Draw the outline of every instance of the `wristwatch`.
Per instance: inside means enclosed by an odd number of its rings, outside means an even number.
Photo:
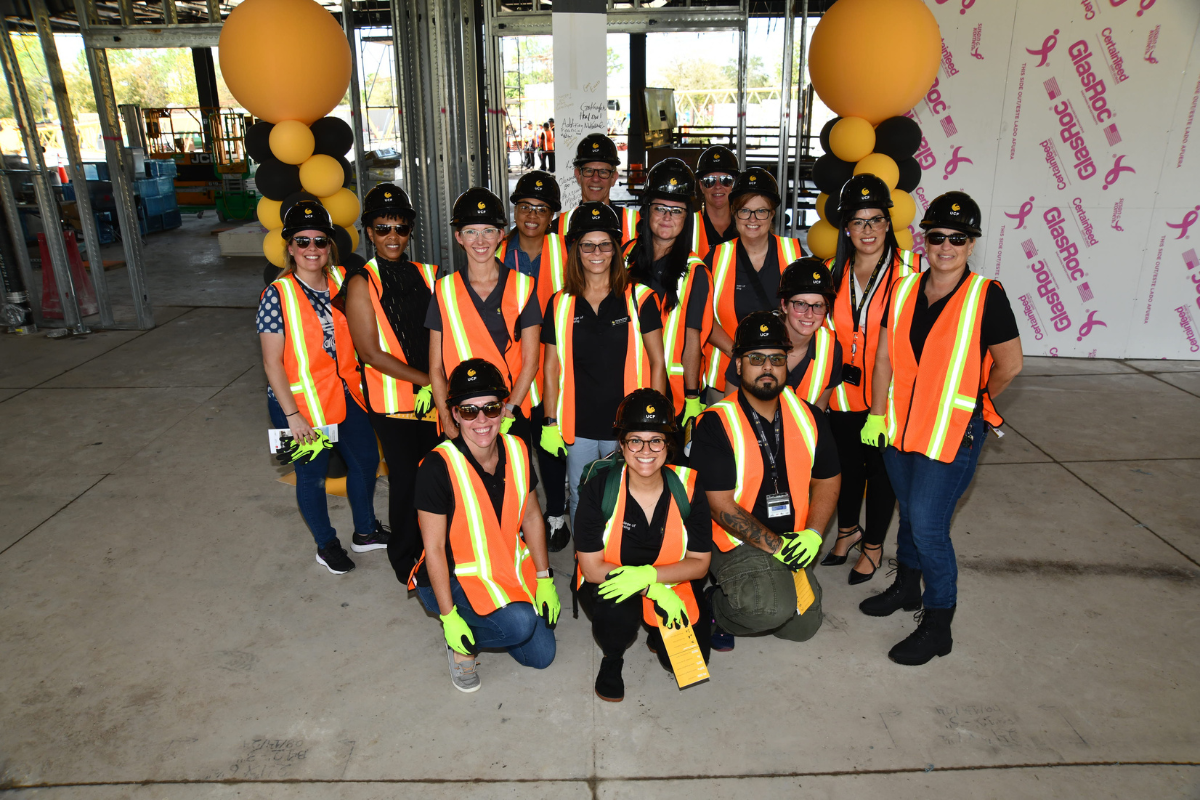
[[[545,578],[554,578],[554,572],[552,566],[546,570],[536,572],[536,577],[540,579]]]
[[[544,417],[544,425],[558,425],[558,420],[554,417]]]

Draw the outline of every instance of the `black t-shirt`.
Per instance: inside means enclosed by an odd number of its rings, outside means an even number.
[[[703,323],[709,296],[709,282],[707,270],[694,264],[688,268],[695,272],[692,288],[685,315],[685,327],[703,331]],[[650,272],[650,279],[647,284],[658,296],[661,305],[665,303],[666,293],[663,280],[667,267],[668,256],[653,262]]]
[[[815,355],[816,345],[815,335],[810,341],[805,355],[797,365],[788,371],[785,381],[792,389],[798,389]],[[841,382],[842,366],[842,349],[840,343],[835,340],[832,369],[827,385],[821,390],[836,386]],[[740,388],[741,384],[736,364],[732,359],[726,370],[726,391],[730,388]]]
[[[582,297],[576,298],[574,318],[572,368],[575,382],[575,432],[577,437],[600,440],[612,440],[617,409],[624,397],[624,373],[628,344],[629,313],[623,296],[610,292],[599,304],[599,313]],[[650,293],[639,308],[639,321],[643,335],[662,328],[661,317],[655,295]],[[557,336],[552,315],[551,300],[545,310],[546,324],[542,326],[541,339],[543,344],[557,345]]]
[[[415,369],[425,372],[429,370],[429,329],[422,324],[422,318],[427,312],[432,294],[418,267],[406,258],[398,262],[391,262],[377,256],[375,260],[380,276],[381,285],[380,302],[387,321],[399,341],[406,363]],[[347,269],[346,286],[352,277],[360,276],[371,282],[372,278],[365,266],[353,266]],[[334,305],[344,312],[346,293],[344,287],[333,300]]]
[[[710,251],[718,245],[732,240],[738,236],[736,223],[731,214],[731,220],[727,229],[722,233],[717,231],[706,212],[703,212],[702,217],[706,237]]]
[[[481,299],[472,286],[467,272],[462,272],[468,294],[481,317],[497,348],[502,355],[524,329],[543,324],[536,284],[517,320],[517,335],[507,329],[501,306],[511,270],[501,264],[497,284],[486,299]],[[430,298],[425,321],[425,328],[443,332],[443,320],[436,296]]]
[[[732,491],[736,488],[738,471],[732,447],[723,425],[715,412],[707,412],[702,415],[693,435],[690,464],[697,469],[708,491]],[[840,464],[833,436],[825,415],[816,407],[808,404],[816,423],[817,439],[811,474],[812,479],[827,479],[840,475]],[[766,495],[775,492],[769,460],[760,445],[757,454],[763,465],[763,479],[751,514],[760,522],[776,534],[802,529],[807,520],[794,520],[795,501],[792,502],[792,514],[771,519],[767,516]],[[781,442],[776,446],[773,420],[759,416],[759,422],[775,454],[780,492],[788,492],[788,484],[785,448]],[[750,406],[743,391],[739,390],[736,397],[748,419],[756,413]],[[748,444],[746,457],[755,458],[754,446]]]
[[[981,354],[990,346],[1010,341],[1020,335],[1008,296],[998,281],[992,281],[988,286],[984,301],[980,335]],[[949,301],[962,286],[971,272],[967,269],[953,291],[930,305],[925,293],[930,272],[923,273],[917,288],[917,297],[910,330],[910,342],[919,365],[925,342],[932,328]],[[885,307],[881,325],[888,326],[891,304]]]
[[[626,497],[620,558],[621,564],[631,566],[652,565],[661,550],[670,504],[675,501],[663,477],[664,485],[651,520],[647,520],[642,506],[631,497]],[[578,552],[601,552],[604,548],[603,534],[607,521],[602,515],[602,503],[607,476],[607,472],[597,475],[582,488],[574,526],[574,541]],[[709,507],[700,478],[697,477],[696,490],[690,504],[690,514],[683,520],[688,539],[686,550],[693,552],[710,552],[712,548],[712,531]]]

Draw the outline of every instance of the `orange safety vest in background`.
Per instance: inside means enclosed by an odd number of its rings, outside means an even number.
[[[813,336],[814,354],[808,365],[804,376],[796,391],[801,398],[815,405],[832,378],[836,341],[834,334],[824,327],[818,327]]]
[[[304,292],[299,280],[294,273],[272,282],[280,296],[285,338],[283,361],[291,392],[299,410],[314,428],[341,422],[346,418],[345,394],[342,387],[343,381],[357,404],[364,407],[357,358],[345,316],[330,304],[337,359],[330,357],[323,347],[325,333],[320,320]],[[331,268],[327,277],[327,288],[332,298],[341,287],[345,277],[344,267],[336,266]]]
[[[380,414],[413,413],[415,394],[422,387],[390,377],[365,362],[362,366],[363,379],[370,404],[370,410]],[[397,337],[388,320],[381,303],[382,285],[379,266],[373,258],[366,265],[371,300],[377,324],[380,348],[407,365],[406,358]],[[436,280],[437,265],[411,262],[421,275],[432,293]]]
[[[787,470],[788,488],[794,513],[795,526],[806,525],[811,475],[817,441],[817,425],[811,412],[790,387],[785,387],[780,395],[782,432]],[[716,414],[729,440],[736,464],[737,480],[734,491],[734,501],[751,515],[764,477],[763,463],[756,433],[741,407],[737,395],[732,396],[706,409],[704,414]],[[744,543],[713,522],[713,540],[720,551],[727,552]]]
[[[545,138],[545,148],[547,152],[554,152],[554,129],[552,127],[544,130]]]
[[[840,411],[864,411],[870,409],[873,373],[878,342],[878,332],[885,308],[897,280],[921,271],[921,256],[911,251],[899,250],[894,255],[893,262],[885,268],[877,279],[878,287],[873,293],[867,314],[866,326],[856,333],[854,329],[854,315],[850,305],[850,284],[852,270],[848,264],[841,282],[837,287],[832,313],[827,315],[825,325],[835,333],[842,347],[843,362],[860,368],[862,372],[859,387],[841,383],[835,388],[830,401],[830,409]],[[832,269],[833,263],[832,259],[826,261],[826,266]],[[855,286],[858,303],[863,302]]]
[[[537,279],[538,304],[539,312],[544,311],[551,296],[563,288],[565,281],[566,250],[564,237],[554,233],[546,233],[539,260],[539,273]],[[540,345],[538,361],[539,368],[530,390],[531,405],[536,406],[542,403],[545,395],[542,368],[545,347]],[[507,254],[508,240],[507,238],[501,243],[495,257],[503,263]]]
[[[535,286],[535,280],[514,270],[509,270],[501,303],[501,310],[510,339],[506,352],[501,354],[468,292],[464,271],[456,272],[437,281],[434,290],[442,320],[442,346],[443,368],[448,377],[461,361],[476,357],[484,358],[507,374],[507,383],[510,389],[521,372],[523,364],[521,341],[513,338],[520,315],[533,293]],[[528,419],[531,406],[530,392],[520,406]]]
[[[733,340],[739,320],[735,311],[736,257],[738,238],[718,245],[713,260],[712,275],[711,304],[714,314],[714,325],[720,326]],[[709,357],[707,369],[704,376],[704,384],[723,393],[726,388],[725,374],[730,360],[722,351],[714,347]],[[772,234],[776,244],[780,275],[795,260],[801,256],[803,252],[799,239],[779,237]]]
[[[984,419],[995,427],[1003,424],[986,389],[993,361],[991,353],[981,356],[982,322],[987,290],[991,280],[970,272],[967,279],[955,290],[929,332],[918,364],[910,339],[911,325],[920,289],[921,274],[914,274],[900,280],[894,288],[888,326],[889,356],[893,370],[887,413],[888,440],[900,451],[921,453],[932,459],[947,463],[953,462],[963,440],[968,424],[981,397]]]

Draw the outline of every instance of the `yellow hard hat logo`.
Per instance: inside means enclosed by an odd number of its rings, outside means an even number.
[[[591,214],[595,217],[600,216],[600,212],[598,210],[598,209],[594,209]]]
[[[384,196],[386,199],[390,199],[392,197],[392,193],[390,192],[386,192],[385,191]]]
[[[958,212],[961,208],[959,204],[956,203],[951,206],[952,211]]]
[[[478,209],[483,210],[486,208],[486,204],[482,201],[477,204]]]
[[[861,191],[862,196],[867,196],[871,193],[869,189],[864,187]]]
[[[715,161],[719,161],[721,157],[719,154],[714,154],[713,159]]]
[[[749,181],[752,182],[756,182],[756,178],[757,176],[752,175],[749,177]]]
[[[760,324],[760,332],[764,333],[768,332],[768,327],[766,324],[762,324],[761,326]]]
[[[814,272],[812,276],[814,280],[820,280],[821,276],[819,272]]]
[[[593,151],[594,150],[598,150],[599,148],[599,144],[594,142],[592,146]]]
[[[468,377],[473,377],[476,375],[476,371],[473,369],[468,369],[467,373]]]
[[[677,185],[678,182],[676,178],[671,178],[669,181],[670,185],[675,186],[673,185]]]
[[[537,180],[535,183],[536,188],[537,187],[541,187],[543,186],[543,182],[541,180]]]
[[[647,414],[651,414],[655,413],[655,407],[649,404],[646,408],[646,412]]]

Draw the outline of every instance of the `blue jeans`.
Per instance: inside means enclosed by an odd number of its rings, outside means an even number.
[[[960,447],[954,461],[946,463],[931,459],[921,453],[901,452],[890,446],[883,450],[884,463],[899,504],[899,528],[897,540],[897,560],[902,565],[922,571],[925,584],[923,603],[926,608],[945,609],[956,607],[958,566],[950,536],[950,524],[957,503],[972,480],[987,431],[983,418],[976,417],[968,424],[974,440],[970,447]]]
[[[569,489],[569,512],[573,530],[574,522],[574,517],[579,501],[579,489],[578,485],[585,466],[592,461],[608,456],[616,449],[618,442],[614,440],[594,440],[576,436],[574,444],[567,446],[567,477]]]
[[[520,665],[541,669],[548,667],[553,661],[556,653],[556,642],[553,631],[548,628],[544,620],[529,602],[515,602],[482,617],[473,610],[461,585],[455,576],[451,574],[450,581],[452,598],[460,615],[471,629],[476,645],[483,649],[505,649]],[[416,591],[425,608],[436,615],[440,612],[433,587],[418,585]]]
[[[334,446],[347,464],[348,470],[346,485],[347,495],[351,508],[355,532],[366,534],[374,532],[376,520],[373,503],[379,457],[375,434],[367,416],[347,392],[345,398],[347,409],[347,418],[338,424],[338,441]],[[324,548],[338,537],[330,522],[325,487],[325,481],[330,455],[327,449],[309,463],[295,464],[297,501],[303,518],[308,526],[319,549]],[[289,428],[288,422],[278,401],[268,395],[268,408],[274,428]]]

